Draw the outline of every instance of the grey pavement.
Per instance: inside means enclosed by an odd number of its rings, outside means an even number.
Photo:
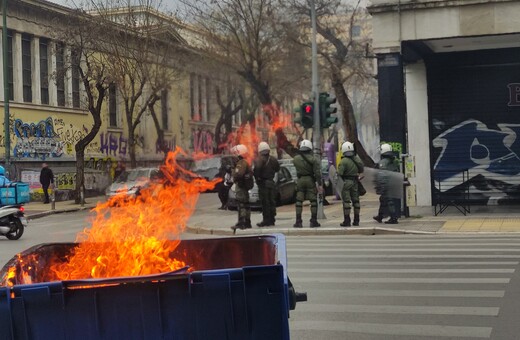
[[[411,208],[411,217],[401,218],[398,225],[379,224],[371,217],[377,214],[378,206],[378,196],[368,192],[361,200],[361,219],[360,226],[346,228],[338,226],[343,219],[342,203],[333,196],[326,197],[329,205],[324,206],[325,219],[319,220],[322,226],[318,228],[309,228],[310,210],[307,201],[304,205],[303,217],[304,223],[304,228],[298,229],[292,227],[295,219],[295,211],[294,204],[277,207],[276,227],[256,227],[256,223],[261,222],[261,211],[252,211],[252,229],[237,231],[237,235],[265,234],[280,233],[288,235],[331,235],[354,234],[373,235],[377,234],[440,233],[520,233],[520,210],[515,207],[502,207],[494,206],[472,207],[471,212],[465,216],[453,207],[449,207],[444,213],[437,216],[433,215],[433,207],[421,208]],[[232,235],[231,226],[237,222],[237,211],[218,210],[220,203],[216,193],[205,193],[200,196],[196,209],[187,226],[187,232],[199,234]],[[26,214],[29,219],[39,218],[51,214],[72,212],[80,210],[91,209],[100,201],[105,201],[105,196],[86,198],[86,204],[82,206],[71,201],[61,201],[54,204],[45,204],[38,202],[32,202],[25,205]]]

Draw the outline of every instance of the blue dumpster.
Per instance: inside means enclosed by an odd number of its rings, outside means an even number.
[[[0,339],[167,339],[190,340],[226,339],[241,340],[289,339],[288,319],[290,310],[297,300],[306,300],[300,295],[296,296],[286,273],[285,239],[283,235],[194,240],[183,240],[171,256],[188,264],[193,270],[182,269],[175,272],[148,276],[45,282],[49,263],[72,252],[77,243],[58,243],[38,245],[25,251],[8,262],[0,273],[0,278],[4,285],[0,290]],[[8,275],[8,268],[16,268],[14,273]]]

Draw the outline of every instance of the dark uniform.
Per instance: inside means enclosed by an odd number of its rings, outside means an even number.
[[[359,181],[358,178],[359,174],[364,172],[364,166],[359,156],[355,155],[351,156],[345,156],[342,158],[338,167],[338,175],[343,179],[344,183],[342,190],[342,196],[344,216],[344,221],[339,225],[344,226],[351,226],[350,216],[351,206],[354,208],[354,220],[353,224],[356,226],[359,225],[360,203],[358,188]]]
[[[304,200],[309,200],[310,202],[311,215],[310,226],[313,227],[319,227],[320,225],[317,220],[317,195],[316,182],[321,188],[322,184],[320,165],[312,153],[312,151],[305,151],[295,156],[293,162],[296,169],[298,179],[297,182],[296,205],[296,222],[293,227],[302,228],[302,210]]]
[[[380,187],[380,195],[379,199],[380,203],[378,215],[373,217],[377,222],[381,223],[383,218],[388,217],[389,215],[390,219],[384,223],[391,224],[397,224],[400,216],[400,206],[401,204],[400,199],[388,197],[386,191],[384,183]],[[399,162],[392,153],[381,154],[381,159],[377,166],[378,169],[396,172],[400,172]]]
[[[248,163],[242,156],[238,156],[238,161],[233,171],[233,180],[236,186],[236,195],[238,214],[239,219],[235,227],[242,229],[251,228],[249,194],[248,190],[245,186],[245,176],[251,173],[251,167]]]
[[[269,155],[269,151],[265,152],[261,152],[255,160],[253,170],[255,179],[258,187],[260,200],[262,207],[262,212],[263,220],[256,225],[262,227],[265,226],[271,226],[275,225],[276,207],[276,188],[274,180],[275,174],[280,170],[280,166],[276,158]]]

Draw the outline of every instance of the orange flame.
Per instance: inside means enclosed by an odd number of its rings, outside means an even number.
[[[65,262],[52,264],[51,268],[57,280],[64,280],[126,276],[137,276],[174,271],[185,266],[184,262],[170,258],[170,254],[180,243],[179,236],[185,229],[186,223],[193,212],[200,193],[206,190],[213,189],[220,179],[208,181],[179,166],[176,159],[179,154],[187,155],[178,147],[174,152],[170,152],[161,170],[164,175],[164,180],[153,184],[148,188],[142,190],[135,200],[119,195],[97,205],[93,210],[96,214],[91,228],[78,234],[77,240],[79,244]]]

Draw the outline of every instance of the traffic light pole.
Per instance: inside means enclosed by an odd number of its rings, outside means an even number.
[[[319,101],[319,88],[318,65],[317,59],[316,26],[316,12],[314,0],[310,0],[311,12],[312,34],[312,92],[314,103],[314,114],[313,137],[313,143],[315,156],[318,160],[320,167],[320,174],[321,172],[321,126],[319,108],[320,110]],[[323,209],[323,193],[318,195],[318,219],[326,219]]]

